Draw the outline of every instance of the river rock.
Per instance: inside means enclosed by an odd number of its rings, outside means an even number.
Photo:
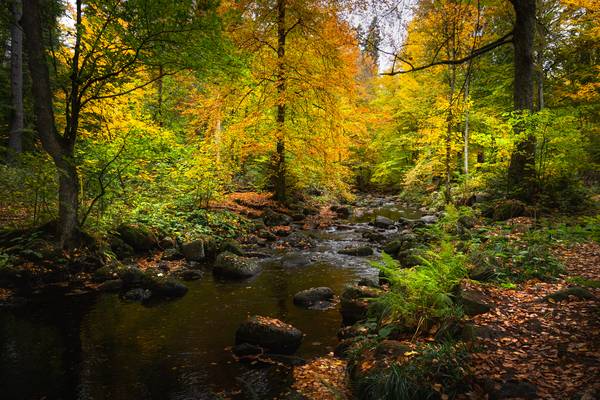
[[[408,250],[416,245],[417,241],[416,235],[409,233],[400,236],[386,243],[383,248],[383,251],[388,254],[395,257],[399,254],[399,252]]]
[[[282,267],[287,268],[294,268],[301,267],[309,265],[312,261],[308,255],[298,252],[292,252],[286,254],[282,256],[280,262]]]
[[[211,259],[216,255],[217,251],[217,247],[215,242],[213,238],[209,236],[205,236],[192,241],[187,242],[183,243],[182,248],[182,252],[187,261],[202,261],[210,258]]]
[[[257,235],[260,238],[264,239],[268,241],[273,241],[277,240],[277,236],[269,231],[265,229],[266,230],[260,230]]]
[[[159,240],[159,247],[166,250],[167,249],[175,248],[177,245],[177,244],[176,240],[168,236],[167,236]]]
[[[157,246],[157,240],[153,233],[145,227],[138,225],[130,225],[122,224],[117,229],[119,236],[122,240],[136,251],[140,252],[149,251]]]
[[[187,292],[188,288],[184,285],[171,278],[164,278],[156,277],[152,282],[151,286],[152,296],[162,298],[175,298],[184,296]]]
[[[117,271],[113,266],[107,265],[97,269],[92,275],[92,280],[95,282],[103,282],[105,281],[114,279],[118,277],[118,275]]]
[[[260,316],[252,316],[240,325],[236,332],[235,340],[236,346],[245,343],[252,345],[259,346],[268,352],[282,354],[293,354],[299,347],[301,343],[303,335],[301,331],[294,327],[279,320]]]
[[[377,215],[373,223],[373,225],[379,228],[385,229],[389,229],[394,226],[394,221],[386,217]]]
[[[301,307],[322,309],[330,307],[334,297],[334,293],[332,289],[327,287],[317,287],[304,290],[299,292],[294,295],[293,300],[294,304]]]
[[[359,257],[369,256],[373,254],[373,250],[371,247],[367,246],[359,246],[357,247],[349,247],[339,250],[338,253],[341,254],[353,256],[361,256]]]
[[[165,249],[162,255],[162,259],[168,261],[179,260],[185,257],[184,256],[177,248],[167,248],[169,249]]]
[[[237,345],[232,348],[233,353],[241,360],[248,360],[252,361],[256,359],[256,358],[264,353],[264,349],[262,347],[254,345],[247,343],[242,343]]]
[[[203,275],[202,271],[190,269],[185,269],[180,272],[179,275],[184,281],[191,281],[200,279],[204,276]]]
[[[276,212],[269,208],[264,211],[262,218],[266,226],[272,226],[289,225],[292,221],[291,217],[281,213]]]
[[[225,252],[218,255],[214,265],[213,272],[217,275],[227,278],[238,279],[248,278],[257,274],[261,271],[261,267],[255,259],[239,256],[229,252]]]
[[[426,224],[434,224],[438,221],[438,217],[434,215],[425,215],[420,218],[420,221]]]
[[[123,269],[119,271],[119,276],[123,282],[124,286],[125,287],[143,286],[146,283],[148,278],[144,272],[136,266],[128,266]]]
[[[366,318],[370,301],[382,294],[381,290],[375,288],[363,286],[350,286],[345,289],[341,296],[341,306],[340,311],[342,315],[344,324],[353,324]]]
[[[122,296],[123,300],[144,302],[150,299],[152,295],[152,293],[150,290],[141,288],[136,288],[126,291]]]
[[[362,233],[362,237],[367,240],[373,242],[383,242],[388,237],[384,234],[379,232],[371,231],[367,231]]]
[[[219,253],[225,252],[229,252],[235,254],[239,256],[243,256],[244,255],[244,251],[242,248],[240,243],[232,239],[227,239],[222,242],[219,247]]]
[[[369,287],[378,288],[380,287],[379,281],[379,277],[378,276],[376,277],[364,277],[360,279],[357,283],[358,286],[365,286]]]

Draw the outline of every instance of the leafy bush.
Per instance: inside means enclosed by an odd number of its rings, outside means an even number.
[[[451,242],[442,242],[438,251],[428,251],[422,261],[422,265],[408,269],[401,269],[398,262],[385,253],[382,256],[382,261],[373,263],[374,267],[380,269],[389,281],[391,286],[390,290],[375,301],[371,312],[376,314],[381,322],[398,322],[407,327],[419,327],[423,322],[432,318],[442,319],[459,316],[460,312],[452,300],[452,291],[462,278],[466,277],[465,256],[461,253],[456,252]]]
[[[414,352],[414,356],[401,362],[394,362],[387,368],[376,368],[356,382],[356,391],[361,399],[373,400],[438,399],[441,394],[452,395],[458,391],[466,373],[464,366],[467,360],[468,354],[464,346],[460,344],[444,343],[423,345]]]
[[[546,231],[533,231],[525,235],[519,240],[510,240],[505,236],[492,236],[484,243],[479,243],[475,241],[471,244],[470,261],[478,267],[487,267],[495,272],[495,279],[499,281],[507,281],[520,282],[535,278],[543,280],[549,280],[559,275],[564,269],[563,265],[551,252],[551,247],[553,243],[552,237],[548,235]]]

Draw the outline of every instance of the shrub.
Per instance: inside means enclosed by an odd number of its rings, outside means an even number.
[[[455,252],[453,245],[445,240],[441,244],[438,252],[428,251],[419,266],[408,269],[400,269],[398,262],[385,253],[382,256],[382,261],[378,263],[373,263],[373,267],[380,269],[389,281],[391,286],[390,291],[375,300],[371,310],[381,322],[398,322],[407,327],[419,327],[423,322],[432,318],[444,319],[459,316],[460,312],[452,300],[452,292],[461,279],[466,276],[465,257],[462,253]]]

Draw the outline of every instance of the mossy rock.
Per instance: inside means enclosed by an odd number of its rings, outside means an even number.
[[[380,289],[364,286],[348,286],[341,295],[340,308],[340,312],[342,316],[344,324],[352,324],[366,319],[368,313],[371,300],[381,295],[384,292]]]
[[[242,279],[251,277],[259,273],[262,269],[256,260],[249,258],[236,255],[230,252],[226,252],[219,254],[215,262],[213,271],[216,275],[227,278],[238,279]]]
[[[245,252],[242,248],[240,243],[232,239],[227,239],[223,241],[222,241],[219,246],[219,253],[225,252],[229,252],[235,254],[239,256],[243,256]]]
[[[337,252],[340,254],[347,255],[351,256],[364,257],[373,255],[374,252],[372,248],[368,246],[360,246],[356,247],[350,247],[342,249]]]
[[[183,256],[189,261],[198,261],[211,260],[215,258],[219,252],[219,246],[214,237],[207,235],[203,235],[193,240],[182,244],[181,248]]]
[[[119,276],[118,271],[115,267],[110,265],[106,265],[97,269],[92,275],[92,280],[95,282],[102,282],[115,279]]]
[[[154,234],[146,227],[139,225],[132,225],[122,224],[117,229],[120,238],[137,252],[143,252],[151,250],[157,246],[157,240]]]
[[[513,218],[524,216],[528,213],[528,209],[526,204],[521,201],[514,199],[508,199],[499,202],[493,207],[492,214],[492,219],[496,221],[504,221]]]
[[[569,297],[573,297],[580,300],[590,300],[596,298],[591,292],[584,288],[575,286],[560,290],[544,297],[544,301],[551,301],[558,302],[563,301],[569,299]]]
[[[235,341],[236,345],[240,345],[246,343],[260,347],[271,353],[282,354],[293,354],[299,347],[303,337],[303,333],[293,326],[276,319],[259,316],[254,316],[249,318],[239,326],[236,332]]]

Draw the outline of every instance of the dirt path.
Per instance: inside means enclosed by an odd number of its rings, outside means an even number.
[[[494,307],[491,312],[473,318],[473,322],[480,327],[479,351],[473,354],[473,370],[478,386],[469,394],[471,398],[486,398],[483,393],[495,393],[495,398],[514,398],[573,399],[592,400],[600,396],[600,288],[587,288],[596,298],[587,300],[570,297],[562,301],[539,301],[546,296],[572,285],[572,277],[581,277],[596,281],[600,280],[600,245],[594,243],[578,244],[571,248],[558,248],[557,253],[566,266],[566,272],[557,283],[545,283],[537,281],[529,281],[514,290],[504,289],[489,285],[477,285],[472,288],[480,291]]]

